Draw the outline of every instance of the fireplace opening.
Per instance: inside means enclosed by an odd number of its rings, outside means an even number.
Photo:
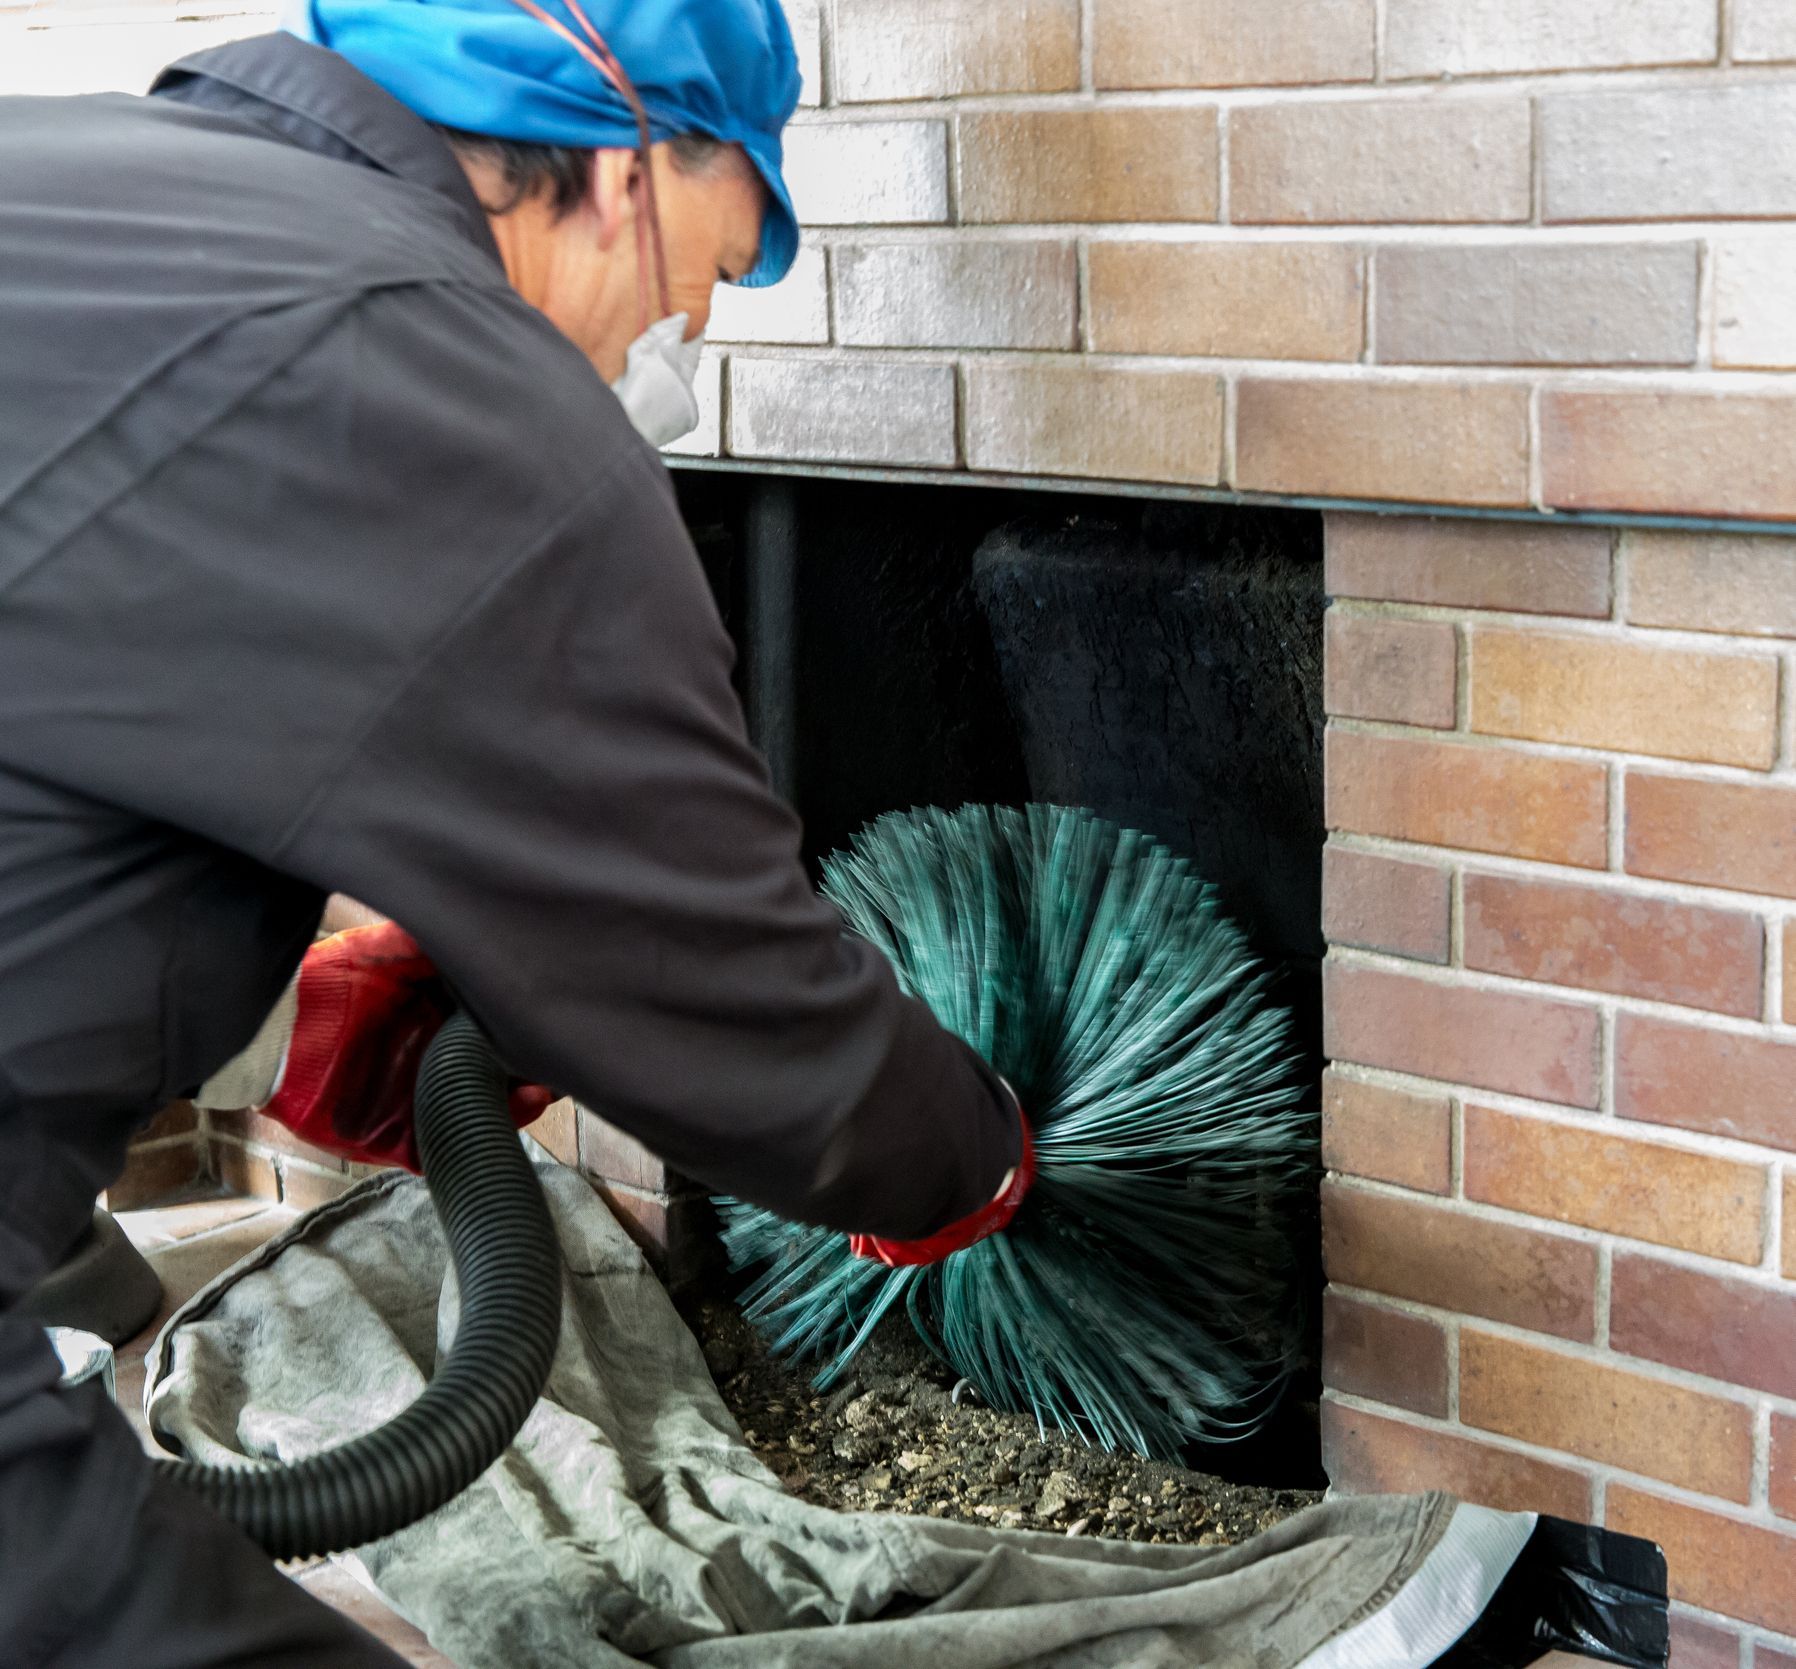
[[[807,857],[814,864],[881,812],[915,806],[1041,801],[1080,806],[1155,835],[1192,859],[1275,974],[1278,999],[1292,1010],[1312,1105],[1320,1102],[1323,570],[1321,517],[1310,512],[1209,506],[1131,497],[685,470],[676,475],[680,502],[739,650],[738,680],[753,733],[779,789],[801,813]],[[1314,1268],[1310,1359],[1276,1416],[1253,1441],[1193,1454],[1201,1469],[1265,1484],[1320,1484],[1317,1353],[1321,1286],[1313,1220],[1294,1225]]]

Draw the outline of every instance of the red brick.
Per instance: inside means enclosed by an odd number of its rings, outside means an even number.
[[[1540,396],[1540,444],[1545,502],[1552,507],[1768,518],[1796,514],[1796,398],[1641,389],[1607,392],[1548,388]]]
[[[1796,1669],[1796,1652],[1788,1653],[1774,1649],[1761,1642],[1754,1648],[1753,1669]],[[1675,1660],[1670,1669],[1680,1669]]]
[[[190,1101],[181,1100],[170,1103],[153,1116],[149,1123],[138,1130],[130,1137],[133,1146],[162,1140],[174,1136],[196,1132],[198,1127],[197,1111]]]
[[[1614,1483],[1607,1492],[1606,1523],[1609,1528],[1657,1542],[1666,1552],[1672,1597],[1690,1604],[1782,1632],[1796,1631],[1796,1536]]]
[[[1629,577],[1627,615],[1633,624],[1745,635],[1796,638],[1796,550],[1787,538],[1769,535],[1707,534],[1631,531],[1622,535],[1622,551]]]
[[[598,1184],[598,1190],[623,1228],[639,1246],[654,1269],[672,1290],[686,1290],[714,1272],[718,1257],[714,1212],[707,1198],[692,1196],[677,1198],[641,1192],[618,1185]]]
[[[1769,1501],[1775,1513],[1784,1518],[1796,1519],[1796,1416],[1775,1411],[1772,1416],[1769,1479]]]
[[[326,1168],[342,1169],[342,1161],[325,1150],[299,1139],[283,1125],[264,1115],[246,1110],[214,1110],[209,1114],[213,1130],[232,1137],[258,1151],[291,1154]]]
[[[1324,699],[1328,714],[1450,729],[1456,721],[1457,636],[1452,626],[1443,622],[1406,620],[1344,612],[1336,607],[1327,615]]]
[[[1328,1276],[1335,1283],[1584,1342],[1594,1338],[1596,1247],[1565,1236],[1477,1216],[1451,1206],[1383,1193],[1330,1178],[1323,1186],[1323,1240]]]
[[[1398,860],[1333,844],[1325,848],[1323,866],[1323,933],[1330,943],[1388,952],[1434,963],[1446,963],[1449,953],[1450,871],[1441,865]]]
[[[107,1208],[115,1212],[142,1208],[153,1204],[190,1185],[204,1170],[202,1150],[196,1140],[178,1140],[165,1145],[132,1147],[128,1150],[123,1171],[107,1188],[104,1196]]]
[[[1375,1067],[1567,1105],[1596,1108],[1599,1095],[1597,1011],[1586,1006],[1502,990],[1454,984],[1331,959],[1325,968],[1325,1054],[1337,1061]]]
[[[1508,1511],[1537,1511],[1575,1520],[1588,1520],[1591,1510],[1590,1484],[1585,1474],[1476,1440],[1451,1430],[1388,1419],[1343,1406],[1326,1396],[1322,1408],[1323,1462],[1333,1485],[1346,1493],[1417,1493],[1442,1489],[1470,1502]]]
[[[1703,780],[1629,770],[1626,781],[1625,867],[1632,873],[1796,898],[1796,788]]]
[[[1464,1189],[1467,1197],[1529,1214],[1756,1266],[1763,1252],[1766,1171],[1760,1166],[1613,1134],[1587,1124],[1572,1125],[1469,1105],[1465,1111]]]
[[[1796,917],[1785,922],[1782,931],[1782,966],[1783,970],[1782,1017],[1785,1025],[1796,1025]]]
[[[1606,530],[1447,518],[1335,513],[1325,517],[1326,589],[1331,596],[1594,618],[1608,617],[1611,610],[1611,535]]]
[[[1796,1292],[1711,1274],[1625,1250],[1616,1254],[1612,1276],[1610,1342],[1614,1350],[1777,1396],[1796,1397]]]
[[[1332,1390],[1437,1417],[1445,1417],[1448,1406],[1448,1362],[1445,1330],[1438,1322],[1329,1290],[1324,1299],[1322,1382]]]
[[[564,1165],[578,1166],[578,1107],[572,1100],[564,1098],[554,1103],[535,1121],[527,1127],[528,1133]]]
[[[221,1185],[237,1194],[278,1201],[280,1197],[280,1180],[273,1161],[264,1154],[253,1152],[235,1142],[215,1137],[210,1143],[209,1158],[211,1172]]]
[[[1518,749],[1352,732],[1331,726],[1326,739],[1325,789],[1327,824],[1332,829],[1599,869],[1607,863],[1607,775],[1600,763],[1539,755]]]
[[[1625,1012],[1617,1017],[1615,1085],[1615,1109],[1620,1117],[1699,1131],[1796,1151],[1796,1045],[1768,1037],[1671,1022]]]
[[[1326,1168],[1442,1196],[1451,1190],[1451,1105],[1445,1096],[1419,1094],[1363,1081],[1330,1067],[1323,1079],[1322,1155]]]
[[[289,1158],[281,1161],[281,1198],[283,1203],[305,1212],[339,1197],[354,1185],[355,1180],[342,1171],[330,1172],[299,1163]]]
[[[1769,770],[1776,756],[1779,682],[1777,662],[1765,654],[1742,655],[1664,647],[1652,641],[1480,627],[1469,636],[1470,727],[1483,733]]]
[[[1426,379],[1390,374],[1377,377],[1242,376],[1237,390],[1235,486],[1243,490],[1429,503],[1524,506],[1529,500],[1528,390],[1517,384],[1483,378]]]
[[[1674,1610],[1671,1617],[1671,1652],[1668,1669],[1739,1669],[1741,1646],[1740,1635]]]
[[[1543,982],[1677,1003],[1747,1018],[1761,1012],[1765,930],[1759,917],[1742,912],[1702,907],[1605,888],[1484,874],[1468,874],[1464,881],[1463,958],[1467,967]]]
[[[1649,1476],[1697,1492],[1741,1503],[1750,1500],[1754,1454],[1753,1408],[1748,1402],[1697,1392],[1653,1376],[1466,1327],[1460,1331],[1459,1412],[1461,1423]]]

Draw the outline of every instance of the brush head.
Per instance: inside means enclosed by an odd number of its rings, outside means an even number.
[[[740,1201],[720,1201],[733,1266],[766,1265],[745,1294],[745,1311],[780,1352],[820,1361],[819,1388],[834,1381],[884,1317],[902,1304],[921,1337],[994,1407],[1016,1410],[1100,1445],[1170,1459],[1186,1444],[1248,1437],[1275,1407],[1304,1337],[1299,1275],[1317,1162],[1317,1116],[1305,1108],[1287,1014],[1267,999],[1265,974],[1187,863],[1154,840],[1074,809],[970,807],[886,815],[824,864],[824,888],[852,928],[886,952],[901,984],[1014,1085],[1035,1132],[1039,1180],[1007,1230],[929,1267],[892,1269],[851,1256],[845,1234],[789,1222]]]

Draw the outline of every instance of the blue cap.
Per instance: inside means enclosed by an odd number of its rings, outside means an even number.
[[[636,121],[620,94],[558,34],[509,0],[296,0],[285,26],[296,35],[337,52],[419,115],[434,123],[496,138],[585,148],[636,147]],[[800,80],[794,45],[779,0],[580,0],[584,10],[636,87],[656,141],[694,133],[743,146],[770,192],[756,265],[740,282],[752,288],[776,283],[789,269],[798,249],[798,224],[782,173],[782,131],[796,106]],[[540,2],[579,36],[581,31],[559,0]]]

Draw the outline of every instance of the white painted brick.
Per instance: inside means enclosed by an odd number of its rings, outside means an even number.
[[[1785,81],[1702,87],[1676,87],[1612,93],[1570,93],[1547,96],[1539,102],[1545,216],[1548,221],[1610,221],[1796,215],[1796,83]]]
[[[272,22],[266,14],[201,21],[90,23],[26,29],[0,24],[0,94],[63,95],[96,92],[144,93],[160,71],[175,59],[233,39],[268,32]]]
[[[1391,79],[1562,69],[1713,62],[1718,54],[1718,12],[1714,0],[1386,0],[1385,73]]]
[[[784,0],[786,16],[793,35],[802,80],[799,101],[803,106],[816,106],[822,102],[823,85],[822,68],[822,0]]]
[[[721,453],[721,391],[723,356],[707,349],[701,357],[695,388],[699,403],[699,423],[692,433],[662,448],[663,453],[682,456],[715,457]]]
[[[829,340],[827,285],[824,252],[816,246],[801,247],[790,273],[777,285],[751,290],[737,285],[718,285],[714,291],[707,337],[715,341],[822,345]]]
[[[1791,0],[1732,0],[1733,54],[1737,62],[1796,61],[1796,7]]]
[[[944,223],[948,215],[947,129],[941,120],[797,124],[786,129],[786,177],[800,221],[809,225]]]
[[[1080,0],[835,0],[835,97],[842,102],[928,98],[1004,92],[1051,92],[1077,89],[1080,79]]]
[[[1796,368],[1796,233],[1784,232],[1763,234],[1740,234],[1720,239],[1715,246],[1715,318],[1714,361],[1718,367]]]
[[[734,456],[947,468],[956,462],[954,373],[951,366],[859,359],[826,361],[737,355],[730,364],[729,450]]]
[[[967,240],[939,243],[837,244],[835,251],[838,323],[843,344],[867,346],[938,346],[980,348],[1076,348],[1077,270],[1073,243]]]

